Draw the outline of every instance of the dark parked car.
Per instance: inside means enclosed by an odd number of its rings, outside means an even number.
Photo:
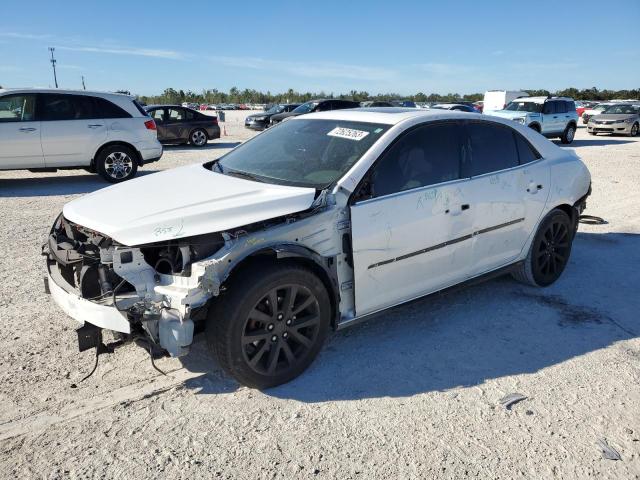
[[[476,106],[460,103],[441,103],[437,104],[430,106],[431,109],[439,109],[459,111],[474,113],[480,113],[478,109],[474,107]]]
[[[391,102],[394,107],[411,108],[418,108],[415,102],[410,100],[396,100]]]
[[[271,106],[267,111],[262,112],[247,116],[245,120],[245,127],[257,130],[262,130],[268,127],[272,116],[278,114],[291,112],[301,104],[277,104]]]
[[[308,113],[354,108],[359,108],[360,106],[359,102],[335,99],[319,99],[315,100],[312,100],[302,104],[290,112],[276,114],[271,117],[271,125],[278,123],[288,117],[296,116]]]
[[[360,103],[360,106],[363,108],[387,107],[393,107],[393,104],[387,101],[365,101]]]
[[[206,115],[197,111],[177,105],[152,105],[144,108],[154,120],[157,126],[158,140],[163,143],[174,144],[184,144],[189,143],[194,146],[198,147],[202,147],[206,145],[208,140],[220,138],[220,130],[217,117]]]

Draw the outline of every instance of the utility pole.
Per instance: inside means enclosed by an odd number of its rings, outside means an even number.
[[[49,51],[51,52],[51,62],[53,70],[55,87],[58,88],[57,78],[56,74],[56,70],[55,63],[56,65],[56,60],[54,57],[54,52],[55,48],[51,47],[49,47]]]
[[[83,90],[87,90],[86,89],[84,78],[84,75],[82,75],[82,82]]]

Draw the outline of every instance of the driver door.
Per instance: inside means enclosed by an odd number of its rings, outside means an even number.
[[[473,210],[469,208],[468,179],[460,178],[465,152],[462,141],[463,131],[459,122],[419,125],[402,134],[371,168],[359,190],[355,192],[351,213],[356,315],[360,316],[419,297],[457,283],[467,278],[472,267],[470,263],[472,246]]]

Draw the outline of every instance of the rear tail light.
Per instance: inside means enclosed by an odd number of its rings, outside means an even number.
[[[214,124],[218,124],[218,120],[217,116],[213,116],[215,117],[212,117],[212,121]]]
[[[154,120],[148,120],[144,122],[145,127],[150,130],[157,130],[157,128]]]

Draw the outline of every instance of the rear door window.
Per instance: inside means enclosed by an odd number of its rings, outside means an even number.
[[[40,95],[40,116],[43,121],[57,121],[80,120],[98,118],[94,104],[91,96],[63,94],[53,94],[45,93]]]
[[[185,117],[185,111],[184,109],[174,108],[169,108],[168,111],[168,119],[166,119],[170,122],[179,122],[184,121]]]
[[[370,181],[373,195],[378,197],[411,189],[428,186],[459,179],[461,175],[461,157],[462,147],[461,126],[454,122],[440,124],[419,126],[406,133],[395,142],[383,155],[373,168]]]
[[[471,157],[471,176],[475,176],[507,169],[519,165],[519,158],[513,131],[510,127],[505,126],[488,122],[469,122],[466,127]]]
[[[14,95],[8,95],[0,97],[0,122],[16,122],[35,121],[35,110],[36,94],[16,94]]]

